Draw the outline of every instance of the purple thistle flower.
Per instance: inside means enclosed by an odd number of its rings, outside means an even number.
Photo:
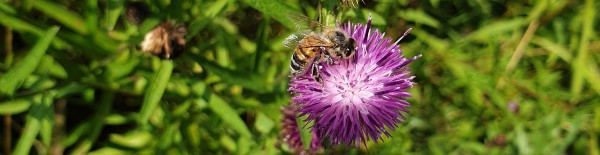
[[[282,125],[282,129],[280,132],[280,136],[283,137],[284,142],[291,148],[292,148],[295,153],[302,154],[306,154],[300,133],[299,128],[296,122],[296,115],[294,105],[289,106],[291,107],[282,108],[281,111],[284,117],[281,121]],[[321,151],[323,147],[322,147],[320,138],[318,136],[315,132],[311,132],[312,136],[311,141],[309,145],[309,150],[310,154],[315,154]]]
[[[321,138],[320,138],[318,133],[316,132],[311,132],[312,137],[311,140],[309,147],[309,150],[311,154],[317,154],[317,153],[322,151],[323,148]]]
[[[325,62],[319,64],[319,73],[322,77],[322,84],[318,82],[309,74],[292,78],[289,87],[294,103],[300,107],[296,110],[302,116],[308,115],[305,121],[315,123],[310,130],[314,133],[319,133],[321,138],[329,138],[329,142],[334,145],[345,144],[349,146],[355,145],[360,147],[361,142],[366,148],[366,141],[372,140],[376,143],[382,139],[382,133],[389,137],[391,136],[385,128],[394,130],[400,122],[406,119],[401,112],[410,112],[405,108],[411,105],[402,98],[412,97],[406,90],[415,84],[412,80],[415,76],[409,76],[410,70],[405,66],[422,56],[420,55],[408,59],[403,56],[398,44],[401,39],[409,33],[409,28],[400,39],[392,43],[392,39],[386,37],[376,29],[371,29],[371,17],[366,25],[358,24],[354,25],[349,22],[339,27],[356,40],[357,46],[355,57],[347,60],[337,60],[334,64],[330,65]]]
[[[296,115],[292,104],[290,107],[282,108],[281,111],[283,115],[283,117],[281,121],[282,125],[282,130],[280,131],[280,135],[283,139],[284,142],[297,153],[301,153],[304,152],[304,149],[299,129],[296,120]]]

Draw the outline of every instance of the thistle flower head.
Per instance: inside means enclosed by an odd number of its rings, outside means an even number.
[[[280,135],[283,139],[283,140],[294,152],[299,153],[304,152],[304,150],[303,146],[299,129],[296,120],[296,115],[293,106],[289,106],[291,107],[282,108],[281,111],[283,115],[283,119],[281,121],[282,126],[282,130],[280,131]]]
[[[301,137],[300,133],[299,128],[296,122],[297,121],[296,116],[294,105],[290,105],[292,106],[280,109],[283,115],[283,119],[281,120],[282,126],[282,130],[280,131],[280,135],[283,139],[286,144],[292,149],[293,149],[294,153],[301,154],[305,154],[307,153],[304,147]],[[321,151],[323,147],[322,147],[320,139],[316,133],[312,132],[311,134],[312,136],[308,151],[309,154],[315,154]]]
[[[366,141],[372,140],[376,143],[382,139],[382,135],[391,136],[387,129],[394,130],[405,118],[401,112],[409,112],[406,108],[411,105],[403,99],[412,96],[405,90],[414,86],[413,77],[409,75],[409,69],[405,67],[411,62],[420,57],[420,55],[408,59],[403,56],[398,43],[410,30],[406,31],[403,37],[394,42],[389,38],[385,38],[383,33],[379,33],[377,29],[371,29],[371,18],[366,25],[348,23],[339,27],[357,41],[355,57],[345,60],[337,60],[333,65],[323,62],[319,64],[319,73],[322,77],[322,83],[316,82],[310,73],[292,78],[289,88],[294,102],[299,107],[296,111],[302,116],[307,116],[305,121],[314,122],[311,129],[312,133],[319,133],[319,137],[328,138],[330,143],[334,145],[345,144],[349,146],[355,146],[366,145]]]

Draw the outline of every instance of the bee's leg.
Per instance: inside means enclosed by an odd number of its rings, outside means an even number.
[[[318,63],[315,61],[312,65],[311,70],[311,74],[316,81],[322,84],[322,82],[323,82],[321,77],[318,72],[319,68],[318,67]]]
[[[329,65],[333,64],[334,61],[333,61],[332,57],[328,54],[324,54],[325,60]]]

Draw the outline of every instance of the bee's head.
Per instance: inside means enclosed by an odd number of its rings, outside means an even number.
[[[347,42],[348,38],[346,34],[343,31],[339,30],[335,30],[333,31],[329,31],[331,32],[327,33],[327,37],[335,43],[339,45],[340,44],[345,44]]]
[[[356,43],[354,38],[349,38],[347,43],[343,46],[343,51],[342,49],[343,55],[344,58],[349,58],[353,56],[356,52]]]

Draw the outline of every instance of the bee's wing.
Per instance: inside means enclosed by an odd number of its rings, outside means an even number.
[[[296,25],[297,33],[291,35],[283,41],[283,45],[289,48],[295,48],[306,36],[311,35],[312,37],[307,37],[303,44],[312,46],[313,47],[323,47],[332,46],[330,42],[325,42],[323,37],[322,39],[320,35],[315,35],[315,31],[319,32],[324,31],[325,27],[317,21],[313,20],[306,16],[298,14],[288,14],[288,18],[293,21]]]
[[[302,44],[301,46],[305,48],[310,47],[333,47],[335,44],[329,41],[326,41],[328,40],[322,37],[324,36],[318,35],[313,35],[309,37],[305,37],[303,41],[302,39]]]
[[[320,31],[324,29],[324,26],[319,22],[315,20],[313,20],[306,16],[299,14],[291,14],[291,13],[287,15],[290,20],[295,23],[297,31]]]
[[[293,34],[289,36],[283,41],[283,45],[286,47],[291,48],[296,48],[296,47],[299,43],[309,32],[306,32],[302,31]]]

